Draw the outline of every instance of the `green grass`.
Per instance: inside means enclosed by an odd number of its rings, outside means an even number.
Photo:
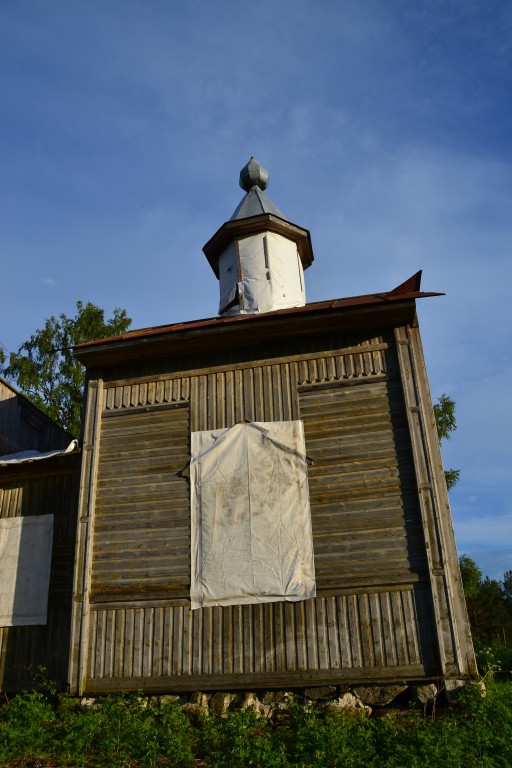
[[[44,691],[22,693],[0,706],[0,767],[5,768],[77,768],[81,766],[109,768],[138,768],[168,766],[179,768],[249,768],[281,768],[285,766],[296,768],[428,768],[451,767],[479,768],[512,766],[512,682],[489,680],[486,698],[479,697],[475,686],[468,686],[458,703],[432,717],[418,709],[369,719],[352,715],[332,713],[325,714],[294,705],[285,721],[276,726],[248,711],[234,712],[223,718],[209,715],[191,720],[176,703],[157,704],[154,700],[138,695],[104,697],[95,706],[82,712],[71,698],[57,696],[51,688]]]

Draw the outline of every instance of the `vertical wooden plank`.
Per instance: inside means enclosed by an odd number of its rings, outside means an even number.
[[[254,619],[254,605],[244,605],[242,608],[242,622],[241,632],[243,639],[243,671],[248,672],[252,672],[256,670],[255,651],[255,646],[257,639],[256,635],[257,631]]]
[[[276,670],[281,671],[286,671],[286,649],[284,623],[284,603],[282,602],[271,603],[273,610],[275,630],[275,648]]]
[[[154,381],[150,381],[147,385],[147,401],[149,405],[154,405],[155,403],[156,387],[156,382]]]
[[[258,420],[256,416],[257,408],[254,398],[253,373],[252,369],[247,368],[243,370],[243,389],[242,393],[244,406],[243,410],[245,419],[249,421],[256,421]]]
[[[160,606],[154,609],[154,622],[153,643],[152,666],[149,674],[154,677],[160,677],[163,673],[163,639],[164,629],[163,625],[164,619],[164,607]]]
[[[290,380],[289,384],[290,388],[291,415],[291,419],[295,420],[299,419],[299,408],[297,387],[299,382],[299,366],[297,362],[292,362],[289,366],[289,372]]]
[[[364,665],[362,642],[361,636],[362,632],[360,625],[359,614],[359,609],[357,599],[357,595],[346,595],[347,607],[348,625],[350,629],[350,634],[349,638],[350,644],[350,654],[352,661],[352,667],[356,668]]]
[[[140,382],[139,387],[139,403],[140,405],[144,405],[148,404],[148,386],[147,382]]]
[[[223,626],[222,646],[223,658],[223,672],[228,674],[233,672],[233,626],[232,622],[233,610],[233,606],[227,606],[222,608]]]
[[[308,380],[311,382],[317,382],[319,378],[317,360],[311,358],[308,362],[308,366],[309,370],[308,375]]]
[[[329,658],[329,667],[335,669],[341,668],[341,658],[340,629],[338,619],[338,614],[336,602],[337,598],[333,596],[325,598],[326,608],[327,636],[327,646]]]
[[[105,652],[106,630],[106,612],[103,610],[96,612],[96,626],[95,649],[94,677],[105,677]]]
[[[262,368],[263,382],[263,416],[262,421],[273,421],[273,407],[272,384],[272,375],[271,366],[265,366]],[[262,417],[258,417],[259,420]]]
[[[234,372],[234,384],[235,406],[235,423],[237,423],[245,418],[244,408],[243,385],[243,371],[237,368]]]
[[[71,626],[71,644],[69,672],[70,692],[79,696],[83,691],[84,681],[89,666],[87,658],[90,647],[89,640],[89,594],[91,581],[92,559],[92,540],[94,532],[94,512],[100,433],[100,419],[104,400],[102,380],[89,382],[84,430],[83,457],[79,496],[79,516],[77,536],[77,554],[75,564],[73,584],[73,600]]]
[[[154,615],[155,611],[154,607],[146,607],[143,611],[143,633],[142,656],[142,677],[148,677],[152,674],[154,646]]]
[[[200,400],[200,377],[194,375],[190,380],[190,432],[200,431],[202,428],[199,414],[200,412],[199,404]]]
[[[315,607],[315,599],[309,599],[304,601],[306,618],[307,661],[308,669],[318,670],[318,652],[317,633]]]
[[[126,613],[125,609],[118,609],[115,623],[114,646],[114,653],[113,676],[118,678],[124,676],[124,663],[125,641],[125,615]]]
[[[306,670],[308,666],[307,652],[306,631],[305,601],[300,601],[293,604],[295,616],[295,633],[297,640],[297,669],[302,670]]]
[[[272,392],[272,421],[280,421],[283,419],[282,398],[282,385],[280,373],[281,373],[281,365],[272,365],[271,368]]]
[[[280,366],[281,390],[282,416],[283,420],[287,421],[292,419],[292,393],[290,383],[290,372],[288,363],[282,363]]]
[[[397,657],[397,663],[400,665],[405,665],[409,663],[409,659],[407,645],[405,622],[402,604],[402,593],[398,591],[391,593],[391,603],[392,609],[394,634]]]
[[[284,619],[285,641],[285,661],[286,669],[291,670],[296,670],[298,666],[297,659],[297,640],[295,622],[295,612],[294,603],[290,602],[286,602],[284,605]]]
[[[205,378],[207,385],[207,406],[206,421],[208,430],[215,430],[218,428],[216,403],[217,395],[217,385],[216,375],[209,373]]]
[[[405,628],[407,635],[407,645],[409,652],[409,662],[412,664],[419,664],[422,660],[419,651],[419,647],[417,627],[417,617],[414,608],[412,591],[404,591],[402,595],[405,624]]]
[[[114,657],[116,617],[116,610],[109,610],[105,612],[106,616],[105,629],[105,653],[104,676],[110,678],[113,676],[114,664]]]
[[[122,387],[116,386],[115,389],[115,408],[118,409],[122,407],[123,403],[123,391]]]
[[[235,408],[234,374],[233,370],[225,372],[225,412],[224,421],[226,427],[231,427],[236,423]]]
[[[203,674],[203,636],[204,628],[203,624],[204,610],[201,609],[197,610],[191,611],[192,631],[192,674]]]
[[[219,429],[225,428],[226,424],[226,405],[225,382],[224,372],[220,372],[215,375],[215,382],[216,388],[215,401],[211,404],[216,410],[216,428]]]
[[[357,601],[360,631],[363,654],[363,666],[375,666],[374,650],[373,646],[372,629],[369,604],[369,595],[364,593],[357,595]]]
[[[371,622],[371,633],[373,644],[373,657],[375,666],[382,667],[385,665],[385,652],[383,640],[383,634],[382,619],[380,607],[380,597],[379,593],[374,593],[369,595],[369,607]]]
[[[134,668],[134,634],[135,630],[134,619],[134,612],[132,607],[125,609],[125,617],[124,621],[125,625],[124,634],[124,642],[122,647],[123,657],[123,677],[132,677]]]
[[[393,629],[391,605],[390,596],[390,592],[382,592],[379,596],[381,616],[382,618],[382,629],[384,649],[384,663],[388,666],[397,666],[398,660]]]
[[[334,356],[329,356],[325,362],[326,369],[325,374],[326,380],[330,381],[334,381],[336,378],[336,365]]]
[[[427,459],[432,469],[432,483],[431,494],[433,510],[436,518],[439,547],[443,559],[444,571],[436,573],[439,594],[443,596],[448,618],[442,623],[441,628],[444,634],[443,647],[453,647],[453,673],[477,674],[476,662],[465,601],[446,485],[444,478],[442,459],[423,353],[419,328],[410,326],[407,330],[412,367],[419,393],[421,419],[424,432]]]
[[[106,390],[106,408],[109,410],[115,407],[115,388],[109,386]]]
[[[132,611],[134,619],[133,646],[133,676],[138,677],[142,677],[143,673],[143,665],[142,660],[144,648],[144,609],[140,608],[133,608]]]
[[[347,373],[345,363],[345,356],[340,354],[335,356],[336,376],[336,380],[341,380],[347,377]]]
[[[327,623],[326,600],[325,598],[317,598],[314,602],[316,610],[317,643],[318,645],[318,665],[319,669],[329,669],[329,651],[328,642]]]
[[[174,622],[174,608],[170,607],[166,607],[164,613],[163,642],[164,654],[163,652],[162,670],[163,674],[169,676],[173,674],[173,644]]]
[[[443,481],[440,477],[442,469],[438,438],[434,434],[435,424],[418,334],[410,328],[397,328],[395,332],[396,342],[406,405],[419,490],[420,507],[427,546],[426,550],[435,616],[435,629],[438,641],[442,674],[466,673],[474,669],[471,640],[464,625],[465,606],[460,584],[454,588],[457,579],[450,578],[447,573],[459,566],[448,562],[456,559],[455,545],[447,558],[446,540],[453,540],[453,535],[444,535],[448,529],[449,511],[445,485],[442,491],[444,499],[443,510],[440,509],[439,501]],[[441,521],[442,516],[444,520],[444,531]],[[461,651],[461,642],[466,652]]]
[[[96,666],[96,648],[97,626],[97,614],[95,611],[91,613],[90,620],[90,634],[88,638],[88,642],[90,647],[87,656],[87,667],[83,674],[88,677],[94,677]]]
[[[265,665],[265,672],[276,672],[275,647],[274,614],[273,613],[273,605],[269,603],[264,603],[262,606],[264,633]]]
[[[216,606],[212,608],[213,630],[213,674],[221,674],[223,671],[223,614],[221,606]]]
[[[351,640],[351,630],[348,612],[347,599],[346,595],[336,596],[336,606],[337,622],[339,630],[340,656],[341,668],[346,669],[353,667],[352,657]]]
[[[233,606],[232,611],[233,643],[233,673],[242,673],[244,670],[244,645],[243,622],[243,606],[239,605],[237,606]]]
[[[213,674],[213,631],[212,608],[202,608],[202,668],[203,674]]]
[[[297,378],[298,384],[304,384],[309,383],[309,368],[306,360],[299,360],[297,364],[298,366],[298,376]]]
[[[173,613],[172,639],[171,674],[174,675],[178,675],[182,674],[183,670],[182,648],[183,644],[183,617],[184,609],[181,607],[176,607],[172,609]]]

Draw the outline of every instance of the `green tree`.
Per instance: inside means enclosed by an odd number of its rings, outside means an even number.
[[[467,599],[476,597],[481,587],[483,575],[481,570],[477,565],[475,561],[466,554],[464,554],[459,558],[459,562],[464,593]]]
[[[0,357],[0,372],[39,408],[73,436],[78,437],[80,432],[82,401],[85,375],[82,366],[74,359],[71,348],[79,343],[121,334],[129,328],[131,321],[124,309],[115,308],[111,319],[105,320],[104,311],[90,302],[86,304],[78,300],[76,316],[68,317],[64,314],[48,318],[43,328],[38,330],[15,352],[10,353],[7,366],[4,352]]]
[[[502,589],[503,597],[508,607],[512,612],[512,570],[508,570],[504,572],[502,584]]]
[[[455,415],[455,401],[444,393],[438,398],[438,402],[433,405],[437,431],[440,441],[451,439],[451,434],[457,427]],[[445,471],[445,478],[448,491],[453,488],[460,478],[460,470],[449,469]]]

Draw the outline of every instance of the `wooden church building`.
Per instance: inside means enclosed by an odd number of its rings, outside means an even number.
[[[0,464],[0,517],[55,516],[47,618],[0,631],[0,673],[4,670],[4,688],[24,682],[12,672],[42,663],[75,695],[92,695],[123,690],[163,693],[195,690],[299,688],[336,683],[378,683],[470,677],[476,670],[440,453],[416,315],[416,300],[436,295],[420,291],[420,272],[388,292],[306,304],[304,274],[314,261],[309,231],[289,221],[265,194],[268,173],[253,157],[239,175],[244,197],[232,216],[204,246],[204,253],[219,282],[219,317],[146,329],[78,345],[73,352],[87,370],[81,453],[16,467]]]
[[[416,300],[437,294],[420,292],[420,273],[388,292],[306,304],[303,273],[314,261],[309,231],[287,220],[265,194],[269,174],[253,158],[241,172],[240,183],[246,194],[235,212],[203,248],[220,286],[219,317],[145,329],[75,347],[75,356],[88,369],[69,679],[72,692],[93,694],[128,689],[161,692],[201,689],[288,688],[339,682],[413,680],[474,675],[475,666],[442,465],[416,315]]]

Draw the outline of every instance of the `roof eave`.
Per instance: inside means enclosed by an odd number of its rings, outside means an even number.
[[[303,269],[307,269],[312,263],[314,259],[310,233],[308,230],[270,213],[264,213],[258,216],[225,222],[207,243],[203,246],[203,251],[215,275],[219,279],[218,258],[225,249],[235,238],[246,236],[260,232],[267,231],[282,235],[296,243]]]
[[[311,335],[317,333],[378,327],[383,328],[414,324],[416,317],[415,302],[417,298],[442,295],[435,293],[413,293],[398,296],[378,295],[306,305],[305,307],[282,310],[258,315],[243,315],[226,318],[213,318],[207,320],[152,329],[139,333],[81,345],[74,348],[75,357],[88,368],[101,365],[116,366],[135,360],[154,358],[166,355],[187,355],[229,347],[233,348],[247,346],[248,338],[254,345],[285,337]]]

